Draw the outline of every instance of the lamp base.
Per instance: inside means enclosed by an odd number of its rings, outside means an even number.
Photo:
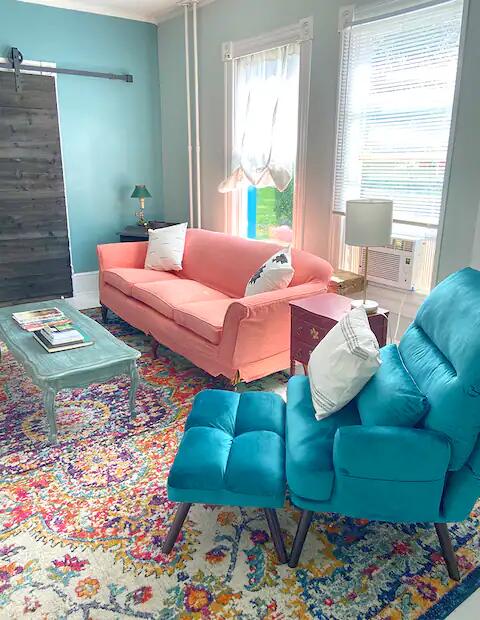
[[[378,311],[379,305],[376,301],[370,300],[362,301],[364,300],[352,300],[351,305],[351,309],[358,308],[364,308],[368,316],[369,315],[374,314]]]
[[[148,227],[148,223],[145,219],[144,216],[144,212],[141,210],[135,212],[135,216],[137,217],[137,224],[138,226],[142,226],[146,228]]]

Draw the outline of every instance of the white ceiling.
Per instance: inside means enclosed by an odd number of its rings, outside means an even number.
[[[20,1],[88,12],[125,18],[138,20],[147,22],[156,23],[163,21],[181,11],[181,9],[178,5],[178,0],[20,0]],[[199,5],[214,1],[213,0],[199,1]]]

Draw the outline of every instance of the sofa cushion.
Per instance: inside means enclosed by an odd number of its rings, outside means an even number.
[[[146,270],[142,268],[114,268],[103,271],[103,277],[105,282],[124,293],[126,295],[131,296],[133,286],[138,284],[179,279],[178,277],[168,272],[159,272],[150,270]]]
[[[221,291],[230,296],[237,298],[242,298],[248,281],[251,277],[272,254],[281,249],[279,245],[201,229],[187,229],[182,275],[186,278],[196,280]],[[323,259],[307,252],[292,249],[292,261],[295,274],[290,286],[294,286],[308,282],[318,281],[324,283],[326,289],[332,270],[331,266]]]
[[[370,426],[390,426],[413,427],[426,415],[429,405],[427,398],[420,392],[412,377],[406,369],[399,354],[397,346],[392,344],[381,349],[380,354],[382,363],[379,369],[357,396],[357,406],[363,425]]]
[[[193,280],[189,280],[177,277],[172,280],[168,280],[137,285],[133,287],[132,292],[133,297],[151,307],[168,318],[174,320],[174,310],[188,303],[195,302],[229,299],[226,295],[218,291]]]
[[[174,322],[186,328],[214,344],[219,344],[223,331],[223,326],[226,313],[231,304],[234,300],[229,298],[209,301],[194,302],[185,304],[174,310]]]
[[[197,395],[185,427],[185,432],[168,478],[168,498],[174,501],[256,506],[261,507],[283,507],[285,490],[285,403],[278,394],[263,392],[247,392],[242,394],[220,390],[204,390]]]
[[[334,480],[333,449],[334,438],[337,429],[343,426],[360,425],[359,414],[353,401],[339,411],[319,421],[315,417],[315,412],[312,402],[308,377],[302,376],[295,376],[288,381],[287,398],[286,445],[286,468],[288,484],[293,493],[306,499],[320,501],[329,499],[331,494]]]

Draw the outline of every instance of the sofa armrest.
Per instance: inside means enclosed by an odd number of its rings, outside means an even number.
[[[143,268],[147,250],[148,242],[130,242],[128,243],[114,243],[97,245],[97,253],[100,273],[105,270],[118,267],[137,268]]]
[[[291,301],[325,292],[328,286],[328,282],[317,281],[311,282],[264,293],[261,293],[243,298],[234,303],[242,306],[246,311],[248,316],[253,314],[263,307],[279,303],[285,303],[288,305]]]
[[[290,301],[326,292],[327,282],[317,281],[270,292],[249,296],[236,301],[231,304],[225,317],[221,347],[221,354],[226,356],[233,361],[233,365],[237,368],[252,361],[267,358],[273,355],[287,351],[290,346]]]
[[[445,436],[435,432],[423,429],[378,426],[376,427],[351,426],[338,428],[334,440],[333,454],[335,470],[338,475],[355,478],[411,482],[440,480],[444,479],[450,459],[450,444]]]

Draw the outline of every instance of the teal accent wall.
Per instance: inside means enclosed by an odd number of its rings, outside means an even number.
[[[260,0],[218,0],[199,9],[199,30],[202,169],[203,226],[221,231],[224,224],[224,197],[216,190],[224,175],[224,68],[221,56],[222,42],[257,36],[283,26],[287,26],[304,17],[313,16],[314,26],[308,142],[306,195],[305,248],[322,256],[328,256],[335,142],[336,102],[339,60],[338,16],[340,7],[350,4],[369,4],[375,0]],[[480,0],[470,0],[457,123],[443,238],[439,254],[439,280],[458,269],[470,264],[480,193],[480,75]],[[165,176],[166,216],[179,221],[188,218],[188,172],[186,151],[185,68],[184,61],[182,16],[159,24],[159,59],[162,100],[163,152]]]
[[[73,269],[75,273],[97,270],[96,247],[98,243],[118,241],[117,233],[127,224],[135,224],[134,212],[138,202],[130,198],[134,185],[145,183],[153,198],[146,201],[146,214],[151,219],[160,219],[163,215],[162,172],[157,34],[157,28],[153,24],[8,0],[0,0],[0,56],[7,56],[11,46],[19,48],[25,59],[52,62],[64,67],[118,73],[130,73],[135,77],[132,85],[123,82],[73,76],[59,76],[57,84],[60,124]]]

